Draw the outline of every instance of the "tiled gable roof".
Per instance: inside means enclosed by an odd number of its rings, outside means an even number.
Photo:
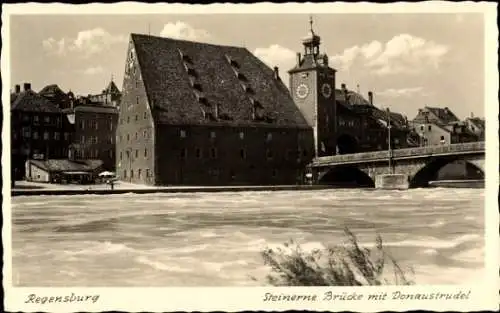
[[[110,81],[110,82],[106,89],[105,88],[105,93],[112,93],[110,94],[120,93],[120,91],[114,82],[115,81]]]
[[[30,160],[31,163],[38,167],[47,171],[55,172],[74,171],[83,171],[85,172],[90,171],[94,171],[98,169],[102,166],[103,162],[102,160],[79,160],[75,161],[64,159],[51,159],[47,160]]]
[[[149,102],[152,107],[154,117],[157,123],[178,124],[203,124],[211,121],[207,116],[214,115],[215,109],[219,118],[218,123],[226,123],[238,125],[254,125],[259,124],[283,127],[292,127],[309,128],[305,119],[294,103],[287,88],[282,81],[274,79],[274,72],[245,48],[209,44],[142,35],[131,34]],[[259,121],[253,120],[254,115]]]
[[[345,91],[341,89],[336,89],[335,92],[336,100],[352,106],[358,105],[362,105],[369,106],[371,105],[368,100],[367,100],[361,95],[360,94],[350,90],[347,90],[347,92],[343,92]],[[347,95],[347,101],[345,100]]]
[[[430,107],[426,106],[426,109],[429,111],[439,119],[442,123],[446,124],[459,121],[459,120],[456,116],[451,110],[444,108]]]
[[[59,95],[65,95],[65,94],[60,88],[57,84],[50,84],[52,85],[48,85],[43,88],[39,92],[40,95],[46,95],[50,94]]]
[[[42,96],[38,94],[31,90],[29,90],[20,93],[11,105],[11,110],[14,111],[36,112],[57,113],[61,112],[59,108],[54,104]]]

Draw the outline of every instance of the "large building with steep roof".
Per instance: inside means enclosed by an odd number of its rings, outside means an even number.
[[[129,41],[117,132],[117,172],[122,180],[138,183],[162,185],[175,184],[195,185],[254,184],[291,184],[302,181],[304,168],[314,155],[313,135],[311,127],[295,104],[287,88],[281,80],[278,68],[271,69],[244,48],[209,44],[142,35],[132,34]]]

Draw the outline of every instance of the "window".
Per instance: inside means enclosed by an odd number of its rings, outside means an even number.
[[[216,137],[216,135],[215,131],[211,131],[210,133],[210,137],[211,139],[215,139]]]
[[[96,136],[94,136],[94,143],[97,144],[98,144],[98,137]]]
[[[80,123],[80,129],[84,130],[82,129],[86,128],[84,127],[85,125],[84,120],[81,120]]]
[[[140,180],[141,176],[141,169],[138,169],[138,177]]]
[[[134,178],[134,172],[131,168],[130,173],[130,178]]]
[[[136,104],[139,104],[139,98],[137,95],[136,100]]]
[[[49,138],[49,134],[46,130],[43,135],[43,139],[46,140],[50,139]]]
[[[60,140],[60,133],[58,132],[54,132],[54,140]]]
[[[144,156],[146,159],[147,155],[147,148],[145,148],[144,151]]]
[[[147,130],[143,130],[143,137],[146,138],[147,138]]]
[[[270,160],[274,157],[273,156],[272,150],[268,149],[266,152],[266,157],[269,161]]]
[[[143,119],[147,119],[147,112],[144,112],[143,115]]]
[[[44,119],[45,124],[46,123],[50,123],[50,116],[45,116]]]
[[[186,138],[186,134],[185,130],[180,130],[180,137],[182,138]]]
[[[135,140],[139,139],[138,138],[138,133],[136,131],[135,136]]]
[[[200,148],[196,148],[196,156],[199,160],[202,156],[201,150]]]
[[[239,133],[239,138],[243,140],[244,138],[244,133],[242,132]]]
[[[135,117],[135,121],[138,121],[138,115],[136,113]]]
[[[240,149],[240,155],[241,159],[245,159],[246,157],[246,153],[245,149]]]
[[[431,131],[431,125],[428,126],[428,131]]]
[[[127,134],[127,141],[130,141],[130,134]]]
[[[80,143],[83,144],[85,144],[85,137],[83,134],[80,139]]]
[[[424,126],[422,124],[420,127],[421,131],[425,130],[424,129]]]
[[[127,158],[128,159],[130,159],[130,151],[127,150],[126,152]]]
[[[213,158],[213,159],[217,158],[217,149],[215,148],[211,148],[211,158]]]
[[[38,123],[39,122],[39,118],[38,115],[34,115],[33,118],[34,123]]]
[[[149,177],[150,176],[149,169],[146,169],[146,177]]]
[[[181,157],[182,159],[186,159],[187,157],[187,149],[185,148],[181,150]]]
[[[272,134],[270,133],[268,133],[266,139],[267,141],[271,141],[272,139]]]
[[[30,138],[31,132],[30,133],[30,128],[28,127],[23,127],[22,136],[25,138]]]
[[[39,135],[38,137],[38,131],[34,131],[33,134],[33,139],[36,139],[34,140],[38,139]]]
[[[136,149],[135,152],[135,157],[138,158],[138,149]]]

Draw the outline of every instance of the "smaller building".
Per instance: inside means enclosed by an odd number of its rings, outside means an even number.
[[[25,176],[24,167],[26,160],[31,159],[53,159],[66,158],[68,154],[67,148],[70,140],[70,126],[60,109],[53,103],[32,90],[30,83],[25,83],[23,91],[21,91],[20,86],[16,85],[15,91],[11,96],[11,164],[12,176],[16,179],[21,179]]]
[[[102,90],[102,93],[99,94],[89,95],[88,98],[91,102],[97,103],[101,103],[106,106],[108,106],[119,107],[121,100],[122,95],[120,91],[116,85],[112,79],[106,89]]]
[[[116,107],[103,105],[99,103],[88,103],[78,105],[73,108],[64,111],[68,119],[73,126],[74,131],[72,135],[72,141],[69,149],[73,151],[76,158],[80,159],[95,160],[102,160],[104,169],[113,171],[115,167],[115,151],[116,139],[115,135],[118,117],[118,112]]]
[[[419,146],[450,144],[479,141],[481,137],[470,131],[467,123],[460,121],[454,113],[447,107],[443,108],[427,107],[419,110],[417,116],[413,119],[412,124],[413,129],[418,136]]]
[[[465,123],[469,131],[473,133],[478,137],[480,141],[484,141],[485,139],[485,120],[481,118],[475,117],[472,113],[471,116],[465,119]]]
[[[48,183],[80,183],[84,184],[89,183],[93,183],[102,169],[102,160],[60,160],[56,159],[42,160],[33,160],[31,159],[26,161],[26,177],[28,181]]]

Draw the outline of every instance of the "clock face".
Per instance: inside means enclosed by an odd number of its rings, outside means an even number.
[[[309,89],[306,84],[301,84],[297,87],[296,92],[297,96],[300,98],[306,98],[309,92]]]
[[[329,98],[331,96],[332,90],[330,85],[326,83],[322,85],[322,90],[321,88],[322,93],[325,98]]]

